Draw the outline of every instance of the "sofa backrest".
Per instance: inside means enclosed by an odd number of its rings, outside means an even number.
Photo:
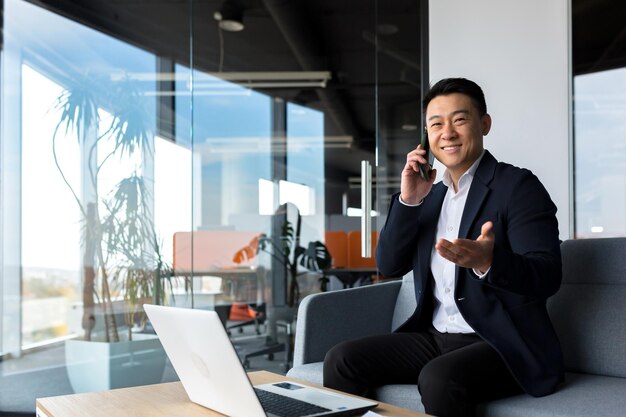
[[[563,281],[560,290],[548,300],[548,309],[562,346],[566,371],[620,377],[626,377],[626,238],[569,240],[562,243],[561,247],[563,263]]]

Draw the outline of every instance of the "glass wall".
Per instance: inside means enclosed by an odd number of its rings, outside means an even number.
[[[3,310],[11,323],[20,323],[21,331],[10,327],[4,329],[3,352],[16,352],[85,332],[102,330],[98,325],[87,331],[81,323],[92,315],[85,303],[101,302],[110,304],[127,296],[123,281],[130,278],[127,272],[154,261],[151,255],[143,256],[144,249],[160,231],[154,221],[154,154],[156,138],[154,84],[133,78],[129,74],[155,73],[155,55],[26,2],[10,1],[5,3],[3,67],[3,163],[15,168],[3,172],[3,195],[12,209],[3,212],[3,225],[17,223],[19,228],[4,234],[4,244],[19,248],[3,262],[20,266],[3,276],[5,286],[14,280],[20,283],[21,308]],[[83,288],[90,280],[96,288],[88,302],[83,295]]]
[[[178,143],[166,123],[177,118],[179,130],[190,132],[189,109],[169,107],[163,97],[173,97],[172,90],[164,92],[162,61],[154,50],[117,33],[106,18],[94,23],[81,7],[61,10],[16,0],[2,2],[1,153],[1,269],[0,376],[0,411],[34,412],[35,397],[88,391],[174,379],[159,343],[146,327],[141,303],[167,302],[171,284],[181,279],[172,274],[174,231],[192,229],[193,154],[189,133]],[[110,361],[98,358],[92,349],[112,341],[127,350],[116,360],[109,375],[104,369]],[[140,363],[148,364],[148,371],[137,368]],[[189,55],[188,41],[182,45]],[[187,98],[190,90],[187,70]]]
[[[247,369],[285,372],[294,335],[288,333],[300,300],[312,292],[369,282],[376,271],[374,263],[357,255],[342,260],[330,246],[330,234],[358,235],[360,218],[348,215],[360,207],[360,164],[365,159],[381,170],[398,155],[404,158],[403,145],[384,147],[377,142],[380,122],[387,141],[400,141],[402,123],[417,111],[411,104],[419,94],[419,7],[416,1],[386,3],[366,2],[234,2],[243,8],[243,26],[223,21],[222,7],[231,0],[168,2],[68,2],[5,0],[2,4],[0,183],[1,224],[0,371],[0,411],[34,412],[34,398],[178,379],[157,343],[140,307],[145,302],[214,310],[220,315]],[[115,367],[101,379],[93,377],[95,366],[109,361],[95,358],[89,349],[109,342],[128,350],[116,360],[127,372],[119,375]],[[341,275],[339,269],[350,271],[352,257],[368,264],[363,275]],[[322,275],[321,268],[337,267],[333,274]],[[376,145],[383,149],[377,162]],[[270,355],[255,356],[262,349]]]
[[[30,174],[22,177],[21,192],[22,222],[21,226],[22,282],[22,346],[26,347],[47,340],[65,336],[70,332],[70,324],[66,319],[73,303],[79,302],[80,295],[80,225],[77,221],[80,217],[80,211],[75,202],[55,163],[55,155],[60,167],[64,166],[64,175],[69,184],[78,184],[80,180],[80,147],[77,141],[65,134],[58,135],[59,146],[52,141],[43,139],[53,137],[55,129],[61,118],[62,111],[54,106],[64,89],[43,72],[39,72],[26,64],[21,64],[22,90],[21,122],[22,140],[21,167]]]

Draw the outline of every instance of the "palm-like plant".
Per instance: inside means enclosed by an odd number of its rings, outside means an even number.
[[[280,264],[284,266],[287,272],[288,286],[288,306],[293,307],[299,302],[300,292],[298,277],[306,271],[299,271],[297,266],[301,266],[311,271],[319,271],[329,267],[331,263],[331,257],[325,245],[319,241],[308,242],[307,249],[300,245],[301,216],[295,207],[297,214],[296,229],[288,219],[282,224],[280,236],[276,237],[261,234],[253,239],[250,243],[235,254],[233,260],[237,264],[257,255],[261,251],[267,253]],[[277,213],[286,212],[286,204],[278,208]],[[324,281],[321,288],[324,289]]]
[[[105,321],[106,341],[119,341],[118,325],[112,299],[120,295],[126,303],[125,320],[129,334],[139,312],[141,302],[163,292],[160,290],[161,278],[170,276],[170,267],[164,261],[160,250],[161,244],[155,232],[150,205],[152,200],[144,177],[135,172],[123,179],[109,192],[102,196],[98,192],[99,177],[104,167],[116,157],[128,157],[139,151],[147,158],[153,155],[152,140],[154,136],[150,127],[146,99],[126,80],[111,85],[104,80],[85,77],[74,83],[59,96],[55,106],[62,114],[51,139],[54,161],[62,179],[70,191],[80,211],[83,223],[83,319],[84,339],[90,341],[95,324],[96,308],[100,308]],[[68,179],[58,155],[59,138],[61,131],[65,135],[74,134],[87,160],[85,164],[87,168],[83,175],[91,190],[91,196],[81,196]],[[98,145],[104,141],[112,141],[111,150],[105,155],[97,156]],[[102,108],[112,115],[109,122],[103,123],[99,112]]]

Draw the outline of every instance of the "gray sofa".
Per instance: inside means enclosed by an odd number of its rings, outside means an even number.
[[[569,240],[562,243],[563,271],[563,282],[559,292],[548,301],[548,308],[563,348],[566,373],[565,381],[556,393],[545,397],[535,398],[525,394],[484,404],[480,408],[480,416],[527,417],[626,416],[626,238]],[[322,361],[329,348],[341,341],[368,335],[387,333],[403,322],[415,306],[412,278],[411,274],[399,281],[307,296],[299,307],[293,367],[287,375],[322,385]],[[374,394],[378,400],[418,411],[424,411],[415,385],[386,385],[378,388]]]

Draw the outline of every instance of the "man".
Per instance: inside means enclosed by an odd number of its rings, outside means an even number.
[[[556,208],[543,186],[530,171],[499,162],[483,147],[483,138],[492,126],[481,87],[465,78],[442,79],[432,87],[424,99],[426,127],[431,152],[446,168],[442,182],[433,185],[436,173],[431,171],[429,181],[420,177],[419,164],[428,164],[426,151],[419,146],[409,153],[402,173],[400,193],[393,196],[387,219],[379,239],[376,256],[378,268],[385,277],[400,277],[413,270],[417,305],[414,314],[393,333],[345,342],[334,347],[325,357],[323,385],[367,397],[371,388],[392,383],[417,383],[426,412],[438,416],[473,416],[479,403],[524,392],[538,397],[552,393],[563,377],[562,357],[559,343],[546,311],[546,299],[558,290],[561,280],[561,261]]]

